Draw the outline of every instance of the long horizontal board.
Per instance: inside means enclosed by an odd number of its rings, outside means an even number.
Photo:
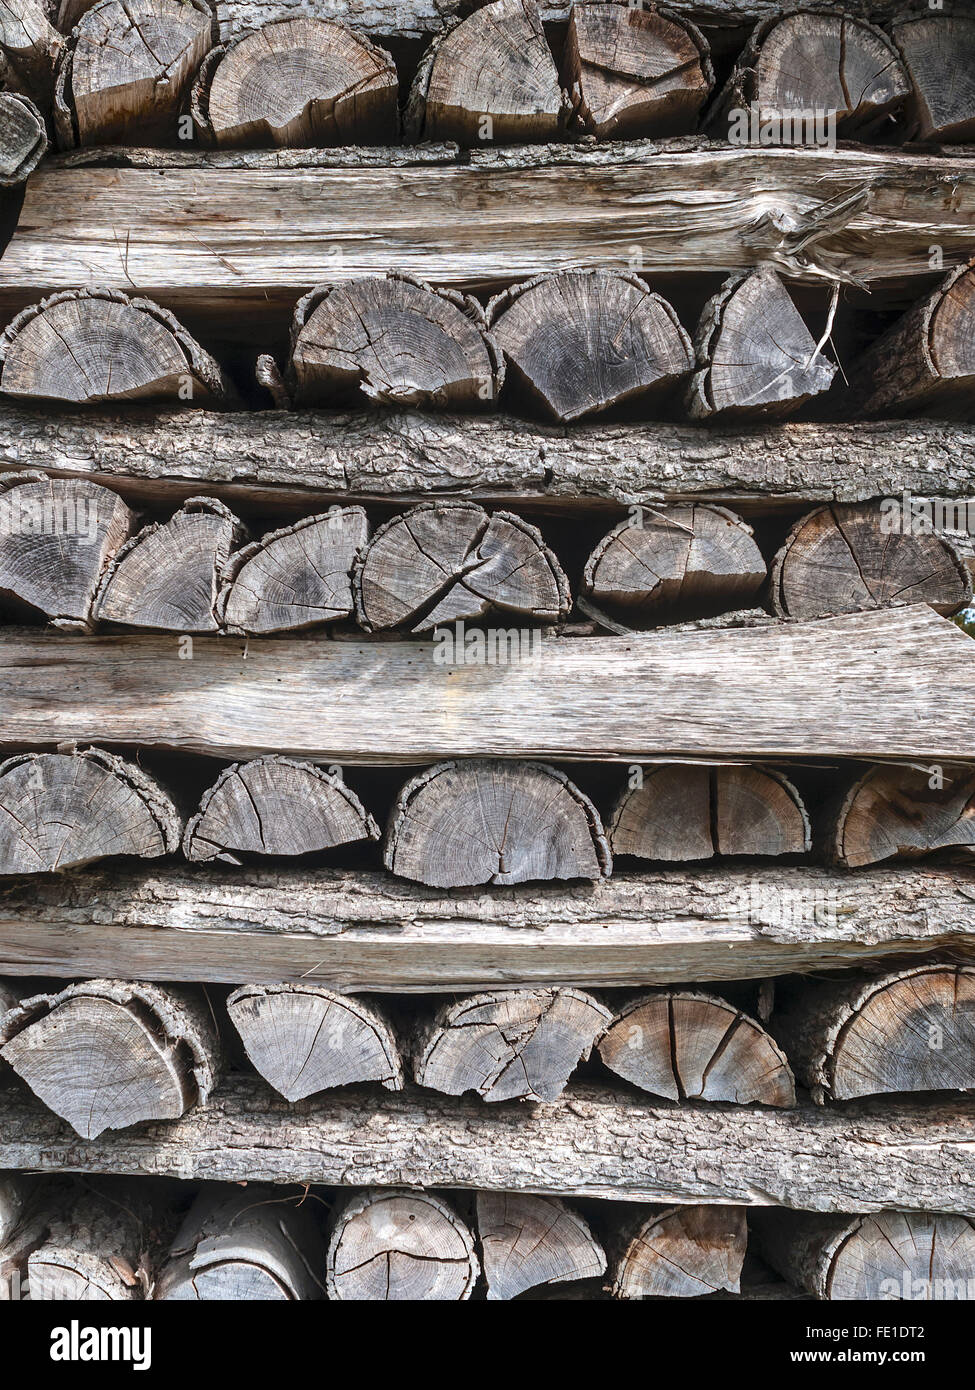
[[[217,982],[232,984],[310,980],[346,992],[438,992],[562,984],[621,987],[745,979],[854,966],[940,952],[957,959],[975,954],[975,869],[899,867],[855,873],[792,866],[646,870],[586,886],[533,885],[443,894],[375,872],[196,869],[175,866],[149,872],[88,871],[0,885],[0,974]]]
[[[728,429],[653,422],[549,426],[501,415],[465,416],[412,411],[218,413],[200,410],[158,411],[143,409],[50,414],[0,404],[0,473],[39,467],[61,476],[88,478],[118,490],[136,505],[176,505],[190,495],[213,494],[238,507],[288,510],[372,497],[404,502],[462,491],[465,497],[560,511],[705,498],[749,511],[914,494],[971,499],[975,511],[975,425],[916,420],[827,425],[798,423]]]
[[[557,1103],[492,1105],[425,1092],[337,1091],[290,1106],[253,1077],[225,1081],[205,1109],[196,1109],[174,1123],[146,1124],[86,1142],[16,1085],[0,1089],[0,1169],[166,1176],[197,1180],[468,1188],[683,1203],[700,1202],[862,1212],[892,1207],[970,1213],[975,1209],[975,1150],[970,1099],[883,1101],[789,1111],[720,1105],[676,1105],[617,1090],[573,1085]]]
[[[960,759],[975,756],[975,645],[958,627],[923,605],[810,622],[624,637],[546,639],[511,628],[517,648],[507,664],[439,665],[446,648],[431,641],[195,638],[191,654],[177,635],[89,637],[10,629],[0,637],[0,740],[7,746],[49,746],[72,741],[160,748],[230,759],[278,752],[336,763],[421,764],[452,757],[506,757],[637,761],[663,755],[714,757],[831,757]],[[502,616],[491,654],[504,656]]]
[[[321,155],[321,167],[283,168],[274,152],[236,167],[160,157],[157,167],[79,167],[53,161],[30,178],[17,230],[0,261],[0,312],[11,313],[51,292],[87,283],[145,294],[214,331],[266,346],[299,295],[316,283],[398,268],[442,284],[473,287],[510,282],[567,266],[637,267],[647,273],[730,272],[770,261],[792,277],[816,282],[834,274],[868,282],[931,278],[930,246],[939,245],[946,267],[971,256],[975,213],[975,163],[968,159],[879,150],[746,149],[691,141],[686,144],[621,143],[588,149],[567,145],[475,151],[456,163],[395,160],[377,166],[373,151],[362,168],[343,163],[342,153]],[[823,203],[860,192],[863,200],[834,217],[825,236],[809,238]]]

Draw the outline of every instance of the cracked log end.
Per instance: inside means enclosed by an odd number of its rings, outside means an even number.
[[[446,1201],[428,1192],[390,1191],[373,1190],[353,1196],[337,1215],[329,1239],[325,1281],[329,1298],[348,1301],[465,1301],[471,1296],[480,1271],[472,1234]]]
[[[13,92],[1,92],[0,97],[0,187],[14,187],[24,182],[37,166],[48,147],[46,128],[43,116],[29,97]]]
[[[583,1217],[557,1198],[520,1193],[479,1192],[476,1197],[477,1229],[481,1246],[488,1301],[509,1301],[530,1289],[559,1285],[602,1276],[607,1268],[606,1256]]]
[[[956,850],[969,854],[975,853],[975,775],[966,767],[910,768],[880,765],[872,768],[856,780],[843,799],[830,826],[826,847],[829,860],[845,868],[855,868],[896,858],[913,859],[940,850]]]
[[[975,50],[975,19],[961,14],[931,14],[894,26],[893,35],[911,83],[912,90],[909,106],[913,137],[920,140],[950,143],[970,142],[975,136],[975,72],[971,60]]]
[[[712,1205],[689,1205],[658,1210],[648,1217],[641,1215],[628,1229],[625,1225],[614,1241],[620,1253],[614,1267],[613,1294],[618,1299],[637,1299],[653,1297],[698,1297],[721,1291],[738,1293],[747,1240],[745,1209]]]

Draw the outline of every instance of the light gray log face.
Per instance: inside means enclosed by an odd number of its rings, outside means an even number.
[[[534,1108],[485,1106],[480,1100],[440,1097],[433,1093],[334,1092],[295,1107],[270,1095],[264,1084],[251,1078],[229,1078],[206,1106],[171,1124],[151,1124],[107,1138],[80,1143],[61,1122],[23,1095],[0,1091],[0,1165],[42,1171],[173,1174],[184,1178],[345,1185],[448,1187],[683,1204],[781,1205],[805,1210],[873,1212],[896,1204],[916,1210],[968,1214],[975,1200],[970,1100],[860,1102],[824,1109],[808,1105],[790,1111],[651,1103],[634,1094],[574,1084],[560,1101]]]
[[[620,1250],[613,1277],[612,1295],[623,1300],[653,1297],[700,1297],[724,1291],[735,1295],[740,1291],[740,1277],[747,1244],[745,1209],[740,1207],[692,1205],[674,1207],[639,1217],[616,1234],[616,1243]]]
[[[472,1294],[480,1271],[472,1234],[447,1202],[430,1192],[376,1190],[355,1195],[337,1212],[329,1241],[326,1270],[326,1286],[329,1298],[347,1301],[466,1301]]]
[[[17,186],[31,174],[47,150],[48,145],[45,123],[42,115],[29,97],[13,92],[4,91],[0,96],[0,188]]]
[[[508,1301],[529,1290],[599,1277],[606,1272],[606,1255],[583,1218],[557,1198],[520,1194],[481,1192],[476,1198],[477,1230],[481,1246],[488,1301]]]
[[[975,89],[972,85],[970,68],[964,58],[975,46],[975,21],[964,13],[919,14],[893,27],[892,33],[912,85],[908,106],[915,138],[949,142],[969,141],[975,133]]]
[[[583,889],[552,884],[445,894],[379,874],[331,870],[295,873],[174,866],[161,873],[79,872],[59,879],[9,883],[0,897],[0,968],[9,976],[103,976],[114,972],[135,979],[316,983],[343,992],[470,992],[496,987],[644,987],[840,968],[945,952],[970,952],[975,944],[975,875],[971,869],[903,867],[839,873],[815,867],[731,868],[690,872],[670,869],[619,874]]]
[[[127,1301],[143,1299],[151,1276],[143,1261],[145,1232],[127,1200],[108,1200],[95,1193],[82,1190],[75,1196],[69,1195],[62,1206],[49,1213],[48,1228],[27,1261],[30,1301]]]
[[[144,635],[95,637],[7,632],[0,669],[1,739],[31,747],[75,739],[168,748],[236,760],[272,753],[335,763],[415,764],[445,758],[608,759],[638,762],[673,756],[774,760],[785,757],[926,758],[950,762],[971,742],[972,718],[968,690],[975,672],[975,648],[964,632],[923,605],[782,626],[647,634],[638,638],[562,639],[514,644],[526,659],[497,663],[497,641],[509,652],[507,629],[495,629],[495,657],[480,665],[448,664],[444,643],[252,640],[246,648],[226,638],[196,638],[192,663],[180,660],[176,639]]]

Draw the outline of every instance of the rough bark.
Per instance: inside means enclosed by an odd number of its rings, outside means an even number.
[[[962,13],[952,14],[930,13],[895,25],[892,32],[912,88],[908,109],[911,137],[922,141],[969,142],[975,137],[975,90],[969,56],[975,49],[975,19]]]
[[[593,1044],[613,1015],[588,993],[568,988],[551,990],[499,991],[471,997],[443,1007],[425,1024],[421,1022],[411,1042],[414,1078],[420,1085],[455,1097],[473,1091],[484,1100],[492,1102],[511,1100],[554,1101],[562,1094],[575,1067],[589,1057]]]
[[[151,1276],[146,1264],[143,1228],[138,1217],[123,1200],[110,1200],[93,1193],[81,1191],[51,1220],[44,1240],[31,1254],[27,1263],[30,1301],[125,1301],[143,1299]]]
[[[444,501],[422,504],[382,525],[354,562],[352,581],[357,621],[369,632],[396,629],[426,634],[441,626],[481,618],[493,611],[551,625],[567,618],[571,602],[568,579],[537,528],[510,512],[496,512],[491,518],[477,503]]]
[[[0,94],[0,188],[16,187],[25,181],[37,166],[47,149],[47,137],[44,119],[34,102],[28,96],[3,90]]]
[[[465,1301],[471,1296],[480,1271],[472,1234],[448,1203],[433,1193],[390,1190],[367,1191],[351,1197],[336,1215],[329,1240],[326,1270],[326,1285],[329,1298],[346,1301]]]
[[[24,1217],[28,1202],[28,1190],[23,1178],[15,1174],[5,1174],[0,1177],[0,1259],[2,1259]]]
[[[614,1265],[612,1296],[626,1300],[661,1297],[698,1297],[722,1291],[738,1293],[747,1240],[745,1210],[741,1207],[693,1205],[673,1207],[636,1217],[614,1233],[614,1243],[618,1252]]]
[[[48,873],[85,865],[102,858],[121,855],[154,858],[174,852],[179,843],[181,824],[179,814],[166,792],[135,764],[96,748],[76,753],[18,754],[0,763],[0,875]]]
[[[608,831],[613,853],[660,861],[708,860],[717,856],[777,856],[808,852],[811,847],[810,820],[798,791],[783,774],[773,769],[741,765],[713,766],[667,764],[644,770],[639,786],[627,788],[616,805]]]
[[[896,858],[916,858],[938,850],[956,850],[967,855],[975,854],[975,777],[969,767],[940,765],[927,768],[872,767],[854,782],[845,795],[828,827],[825,846],[828,859],[846,868],[856,868]]]
[[[193,118],[198,134],[206,143],[225,148],[267,146],[295,148],[350,144],[393,144],[399,131],[397,71],[390,54],[344,24],[307,16],[278,19],[211,51],[202,62],[192,93]]]
[[[113,980],[94,980],[66,987],[62,992],[26,997],[0,1017],[0,1055],[49,1109],[68,1122],[83,1139],[93,1139],[107,1129],[122,1129],[146,1120],[177,1119],[198,1102],[205,1105],[219,1075],[221,1064],[219,1042],[208,1006],[192,992]]]
[[[771,569],[771,601],[779,616],[801,619],[887,607],[892,604],[927,603],[940,614],[952,614],[964,606],[972,595],[972,576],[950,538],[930,528],[893,529],[877,503],[825,506],[800,518],[776,556]]]
[[[690,341],[668,301],[650,291],[639,276],[604,270],[563,270],[520,283],[490,300],[486,315],[493,335],[518,379],[549,416],[561,421],[574,421],[627,402],[637,402],[644,408],[668,395],[692,366]]]
[[[429,768],[407,783],[398,796],[384,841],[385,867],[400,876],[441,889],[484,884],[505,885],[544,879],[599,879],[612,873],[612,859],[597,808],[561,771],[541,763],[489,760],[445,763]]]
[[[784,1052],[759,1022],[717,996],[686,989],[644,995],[630,1002],[616,1015],[596,1045],[601,1059],[612,1071],[643,1090],[678,1101],[685,1100],[769,1105],[789,1108],[796,1104],[794,1077]]]
[[[477,1230],[481,1247],[487,1299],[491,1301],[509,1301],[531,1289],[556,1288],[562,1284],[603,1276],[607,1266],[605,1253],[594,1237],[585,1219],[557,1198],[517,1194],[479,1192],[476,1198]]]

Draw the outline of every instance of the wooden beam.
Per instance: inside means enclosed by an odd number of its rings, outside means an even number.
[[[916,283],[917,294],[930,282],[929,247],[937,244],[948,269],[970,256],[975,204],[975,169],[969,159],[892,150],[745,148],[688,137],[679,141],[502,147],[463,153],[442,146],[363,151],[298,152],[288,161],[275,152],[222,153],[142,152],[120,168],[69,155],[44,163],[28,182],[19,224],[0,262],[0,312],[9,315],[55,291],[85,282],[149,296],[198,330],[268,347],[298,298],[314,284],[396,269],[448,286],[474,288],[514,283],[540,273],[584,265],[634,270],[650,274],[741,271],[766,261],[794,280]]]
[[[864,1212],[888,1208],[968,1213],[975,1207],[975,1155],[971,1141],[971,1107],[966,1097],[907,1103],[860,1102],[825,1110],[808,1104],[795,1111],[718,1106],[679,1106],[591,1085],[571,1086],[559,1101],[539,1106],[489,1106],[477,1099],[452,1098],[415,1090],[383,1094],[342,1090],[290,1106],[253,1077],[232,1077],[203,1107],[172,1123],[152,1123],[108,1137],[82,1142],[61,1121],[14,1088],[0,1088],[0,1168],[33,1171],[170,1175],[184,1179],[389,1187],[436,1187],[547,1193],[666,1203],[716,1203]]]
[[[975,953],[975,869],[913,866],[845,873],[814,867],[740,867],[691,871],[672,869],[621,873],[584,887],[526,885],[445,895],[375,872],[194,869],[174,865],[160,872],[88,872],[4,883],[0,889],[0,974],[264,984],[302,981],[344,992],[470,992],[495,987],[587,986],[630,987],[753,978],[928,957],[939,952],[963,959]]]
[[[922,605],[785,625],[649,633],[629,638],[544,638],[526,629],[487,628],[480,633],[486,656],[479,665],[463,665],[466,639],[445,628],[453,656],[444,641],[194,638],[191,659],[177,635],[85,636],[7,628],[0,658],[0,741],[14,747],[83,743],[137,745],[237,760],[275,752],[342,764],[424,765],[445,758],[483,757],[638,761],[670,756],[756,759],[836,757],[955,760],[972,745],[975,648],[964,631]]]
[[[44,414],[0,403],[0,474],[42,468],[52,474],[101,482],[137,505],[176,505],[202,492],[251,510],[320,510],[323,502],[374,497],[402,503],[463,491],[466,498],[554,512],[605,510],[608,515],[632,505],[707,499],[748,512],[901,495],[975,498],[975,425],[916,420],[844,424],[789,423],[758,428],[715,428],[652,422],[563,426],[532,424],[506,415],[458,416],[410,411],[217,413],[203,410],[164,411],[136,408],[127,411]]]

